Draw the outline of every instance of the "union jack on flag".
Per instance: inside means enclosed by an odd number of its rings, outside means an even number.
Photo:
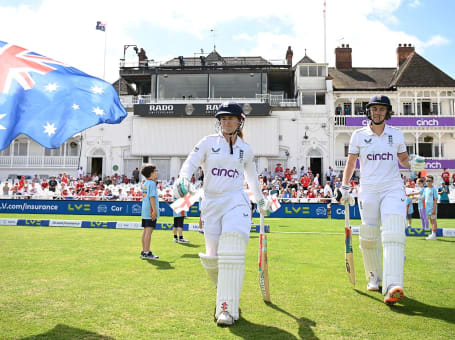
[[[105,31],[106,29],[106,24],[102,23],[101,21],[97,21],[96,26],[96,30],[98,30]]]
[[[20,134],[25,134],[47,148],[57,148],[70,137],[92,126],[103,123],[115,124],[121,122],[127,114],[119,99],[118,95],[112,85],[98,78],[90,76],[70,66],[15,45],[0,41],[0,150],[4,149]]]

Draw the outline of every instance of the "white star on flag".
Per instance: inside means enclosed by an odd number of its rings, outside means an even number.
[[[57,90],[58,86],[56,83],[50,83],[45,86],[46,91],[51,92],[53,92]]]
[[[42,127],[44,127],[44,133],[47,133],[49,137],[50,136],[55,133],[56,127],[55,129],[54,123],[50,124],[48,121],[46,124],[47,125]]]
[[[93,86],[91,89],[91,91],[95,94],[103,94],[104,90],[100,87],[96,86]]]
[[[0,130],[2,130],[7,129],[2,125],[0,123]],[[7,114],[0,114],[0,119],[4,118],[6,115]]]
[[[77,110],[81,107],[77,104],[73,104],[72,106],[73,110]]]
[[[103,110],[98,107],[94,108],[93,107],[92,113],[93,111],[96,115],[100,115],[101,116],[105,114],[104,110]]]

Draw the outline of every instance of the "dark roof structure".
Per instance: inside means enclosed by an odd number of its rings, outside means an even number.
[[[408,57],[399,68],[359,68],[345,69],[329,68],[329,78],[333,80],[333,86],[335,90],[388,90],[397,87],[455,87],[455,80],[418,54],[414,52],[408,56]]]
[[[406,60],[397,71],[390,85],[394,87],[455,87],[455,80],[418,54],[413,52]]]
[[[214,50],[205,57],[205,65],[202,64],[203,62],[201,57],[184,57],[183,59],[185,67],[192,66],[226,66],[269,66],[273,64],[259,56],[235,57],[223,57],[215,50]],[[181,66],[180,59],[177,57],[168,61],[161,65],[165,67],[177,67]]]
[[[329,68],[329,76],[333,81],[334,90],[384,90],[389,88],[392,79],[396,71],[396,68],[359,68],[345,69]]]

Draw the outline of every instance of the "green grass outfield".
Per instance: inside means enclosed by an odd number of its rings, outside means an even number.
[[[252,233],[247,250],[246,272],[241,298],[241,318],[232,328],[218,328],[212,320],[216,293],[202,267],[197,254],[205,251],[203,236],[196,232],[186,232],[184,236],[192,242],[187,245],[173,243],[171,231],[155,231],[152,236],[152,250],[160,256],[159,260],[147,261],[139,259],[141,230],[88,229],[61,227],[34,227],[0,226],[0,339],[313,339],[453,339],[455,335],[455,238],[441,238],[434,242],[415,237],[407,237],[404,290],[406,297],[402,303],[390,308],[384,304],[380,292],[367,292],[357,235],[353,237],[357,283],[354,290],[344,271],[344,221],[327,219],[266,219],[274,232],[268,235],[269,249],[268,255],[272,304],[268,305],[262,301],[257,276],[258,234]],[[74,219],[104,221],[139,221],[139,217],[95,216],[29,215],[35,219]],[[440,227],[455,228],[455,220],[439,220]],[[0,214],[0,218],[25,218],[18,214]],[[163,217],[160,222],[170,222],[173,218]],[[188,218],[186,222],[197,222],[196,218]]]

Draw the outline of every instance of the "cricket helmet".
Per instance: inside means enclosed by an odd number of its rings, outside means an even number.
[[[392,106],[389,97],[388,97],[384,95],[376,95],[370,98],[370,100],[366,106],[366,115],[371,121],[371,118],[370,107],[374,105],[379,105],[386,106],[387,108],[387,112],[385,117],[385,121],[391,118],[392,112]]]
[[[233,116],[237,117],[241,121],[245,120],[245,115],[242,108],[238,103],[231,101],[228,102],[225,102],[220,105],[215,115],[215,119],[216,117],[218,120],[223,116]]]

